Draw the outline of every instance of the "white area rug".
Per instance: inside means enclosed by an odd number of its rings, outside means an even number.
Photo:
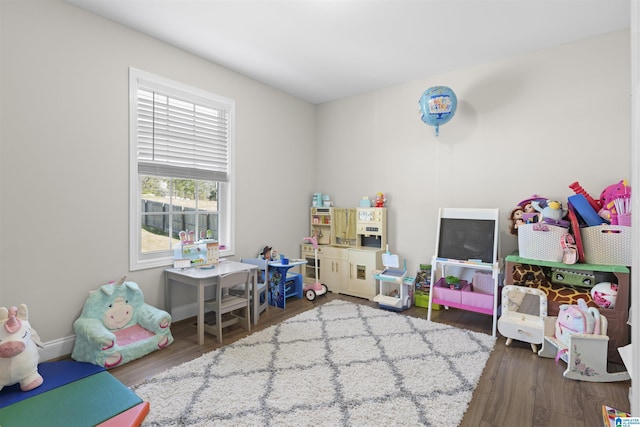
[[[312,426],[383,426],[396,425],[455,426],[460,423],[495,342],[494,337],[362,305],[341,301],[332,301],[165,372],[135,387],[134,391],[144,400],[149,400],[152,407],[142,426]]]

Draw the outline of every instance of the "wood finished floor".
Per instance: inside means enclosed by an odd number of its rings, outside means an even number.
[[[461,426],[474,427],[506,426],[521,427],[541,427],[545,426],[582,427],[602,426],[601,406],[606,405],[625,411],[630,411],[628,396],[630,381],[611,383],[597,383],[568,380],[561,377],[566,365],[561,361],[557,366],[553,359],[540,358],[532,352],[528,344],[515,342],[509,347],[505,347],[505,338],[498,334],[498,340],[487,364]],[[205,334],[205,344],[200,347],[197,343],[195,319],[189,319],[172,324],[175,342],[166,348],[109,371],[127,386],[133,386],[167,369],[195,358],[205,353],[221,347],[211,335]],[[319,305],[335,299],[339,299],[377,307],[377,303],[358,298],[330,293],[311,302],[305,299],[289,299],[285,310],[271,308],[260,317],[259,325],[252,327],[252,332],[258,331]],[[432,320],[485,333],[491,333],[491,316],[451,309],[447,310],[433,311]],[[224,345],[230,344],[248,334],[236,326],[224,330]],[[427,309],[413,306],[401,314],[427,319]],[[427,366],[421,374],[428,382],[429,370]]]

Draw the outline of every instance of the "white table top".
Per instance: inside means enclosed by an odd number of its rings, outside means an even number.
[[[169,268],[164,271],[196,279],[204,279],[219,276],[223,274],[246,270],[252,270],[257,268],[256,265],[227,260],[222,260],[212,268],[186,268],[188,269]]]
[[[302,259],[290,259],[288,264],[283,264],[279,261],[275,261],[269,262],[269,266],[276,267],[292,267],[300,265],[307,264],[307,261]]]

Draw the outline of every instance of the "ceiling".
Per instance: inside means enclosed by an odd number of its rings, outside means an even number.
[[[468,66],[506,58],[630,27],[630,0],[324,0],[298,0],[280,1],[258,0],[65,0],[73,4],[305,100],[318,104],[401,83],[437,75]]]

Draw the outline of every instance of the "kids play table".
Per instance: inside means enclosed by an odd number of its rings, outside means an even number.
[[[257,323],[259,316],[258,309],[259,299],[257,282],[256,265],[243,263],[235,261],[222,260],[212,268],[195,268],[179,269],[173,268],[165,269],[165,309],[172,314],[172,285],[176,283],[180,283],[192,286],[196,288],[198,309],[197,320],[197,327],[198,341],[199,345],[204,344],[204,289],[208,286],[213,286],[217,284],[220,276],[229,273],[248,270],[252,271],[253,283],[252,289],[253,309],[254,316],[253,320],[253,324]]]

